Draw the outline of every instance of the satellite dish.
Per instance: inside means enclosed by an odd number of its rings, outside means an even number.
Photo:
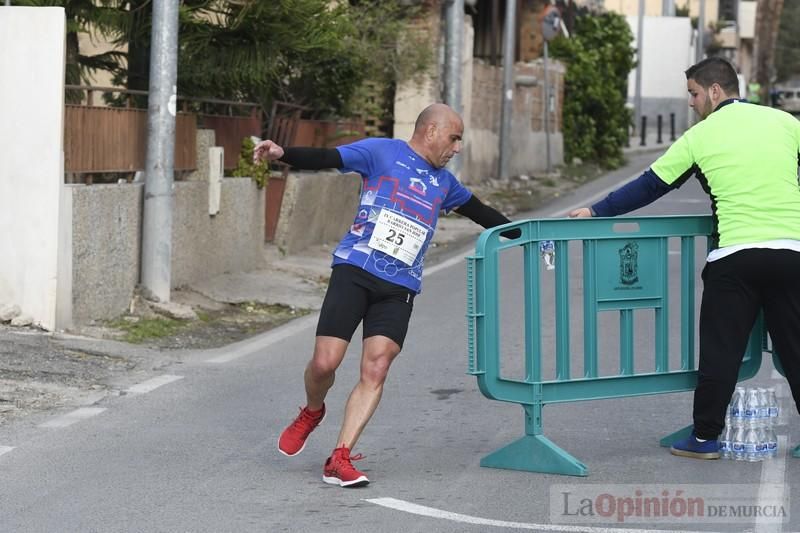
[[[542,28],[542,34],[545,41],[550,41],[558,35],[561,29],[562,23],[560,12],[555,6],[550,5],[543,11],[541,30]]]

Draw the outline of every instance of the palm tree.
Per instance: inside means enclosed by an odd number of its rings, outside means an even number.
[[[259,101],[264,105],[275,99],[284,100],[319,108],[328,108],[347,99],[363,78],[365,61],[364,52],[355,46],[356,26],[345,4],[332,6],[328,0],[300,0],[273,2],[243,0],[210,2],[182,12],[180,46],[179,90],[186,95],[212,95],[223,98]]]
[[[430,47],[411,38],[404,39],[407,21],[417,13],[417,9],[399,4],[396,0],[354,0],[335,2],[322,0],[180,0],[178,94],[260,102],[267,109],[274,99],[307,105],[322,112],[345,113],[362,82],[367,78],[392,81],[400,77],[421,72],[430,61]],[[105,70],[113,75],[115,85],[146,91],[149,87],[150,41],[152,18],[152,0],[14,0],[15,5],[64,7],[67,18],[67,84],[85,83],[96,70]],[[79,49],[78,34],[93,31],[117,46],[115,50],[90,56]],[[121,104],[123,99],[105,95],[108,102]]]

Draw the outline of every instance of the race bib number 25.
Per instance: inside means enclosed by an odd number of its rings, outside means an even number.
[[[369,247],[387,254],[399,260],[408,265],[413,265],[427,237],[428,229],[415,222],[387,209],[382,209],[369,242]]]

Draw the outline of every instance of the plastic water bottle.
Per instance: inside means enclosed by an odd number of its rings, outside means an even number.
[[[729,459],[733,458],[733,445],[734,429],[732,420],[730,416],[726,416],[725,422],[725,426],[720,439],[720,449],[721,457],[725,459]]]
[[[757,460],[761,461],[767,459],[769,456],[769,448],[767,438],[766,429],[764,426],[760,426],[755,429],[757,436],[757,447],[756,452],[757,456]]]
[[[750,427],[754,427],[758,421],[759,405],[759,397],[757,389],[753,388],[747,388],[745,396],[745,407],[744,414],[745,424]]]
[[[770,417],[769,414],[769,402],[767,390],[766,388],[757,388],[758,400],[758,415],[757,417],[759,422],[764,424],[768,422]]]
[[[780,424],[780,408],[776,393],[775,387],[769,387],[767,390],[769,417],[770,423],[772,426],[776,426]]]
[[[720,437],[720,450],[722,458],[739,460],[743,460],[743,432],[739,437],[737,442],[737,430],[744,427],[745,395],[746,389],[738,385],[735,389],[725,415],[725,426]]]
[[[777,436],[774,429],[772,427],[768,427],[765,431],[765,437],[767,450],[766,451],[766,457],[773,458],[777,456],[778,448],[778,443]]]
[[[745,388],[737,386],[734,391],[729,410],[732,421],[735,425],[743,423],[745,407]]]
[[[744,426],[740,425],[735,428],[732,440],[732,455],[734,460],[741,461],[745,459],[745,430]]]
[[[761,460],[760,454],[757,428],[751,426],[744,429],[744,460],[751,462],[756,462]]]
[[[555,267],[555,248],[554,241],[550,240],[542,240],[539,245],[541,255],[547,270],[553,270]]]

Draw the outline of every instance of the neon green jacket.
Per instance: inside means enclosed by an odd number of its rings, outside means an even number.
[[[782,111],[735,100],[730,100],[723,103],[705,119],[688,130],[651,167],[652,171],[668,185],[675,184],[695,171],[704,189],[711,197],[713,213],[719,236],[719,247],[781,239],[800,240],[800,185],[798,181],[798,164],[800,160],[800,122],[791,115]]]

